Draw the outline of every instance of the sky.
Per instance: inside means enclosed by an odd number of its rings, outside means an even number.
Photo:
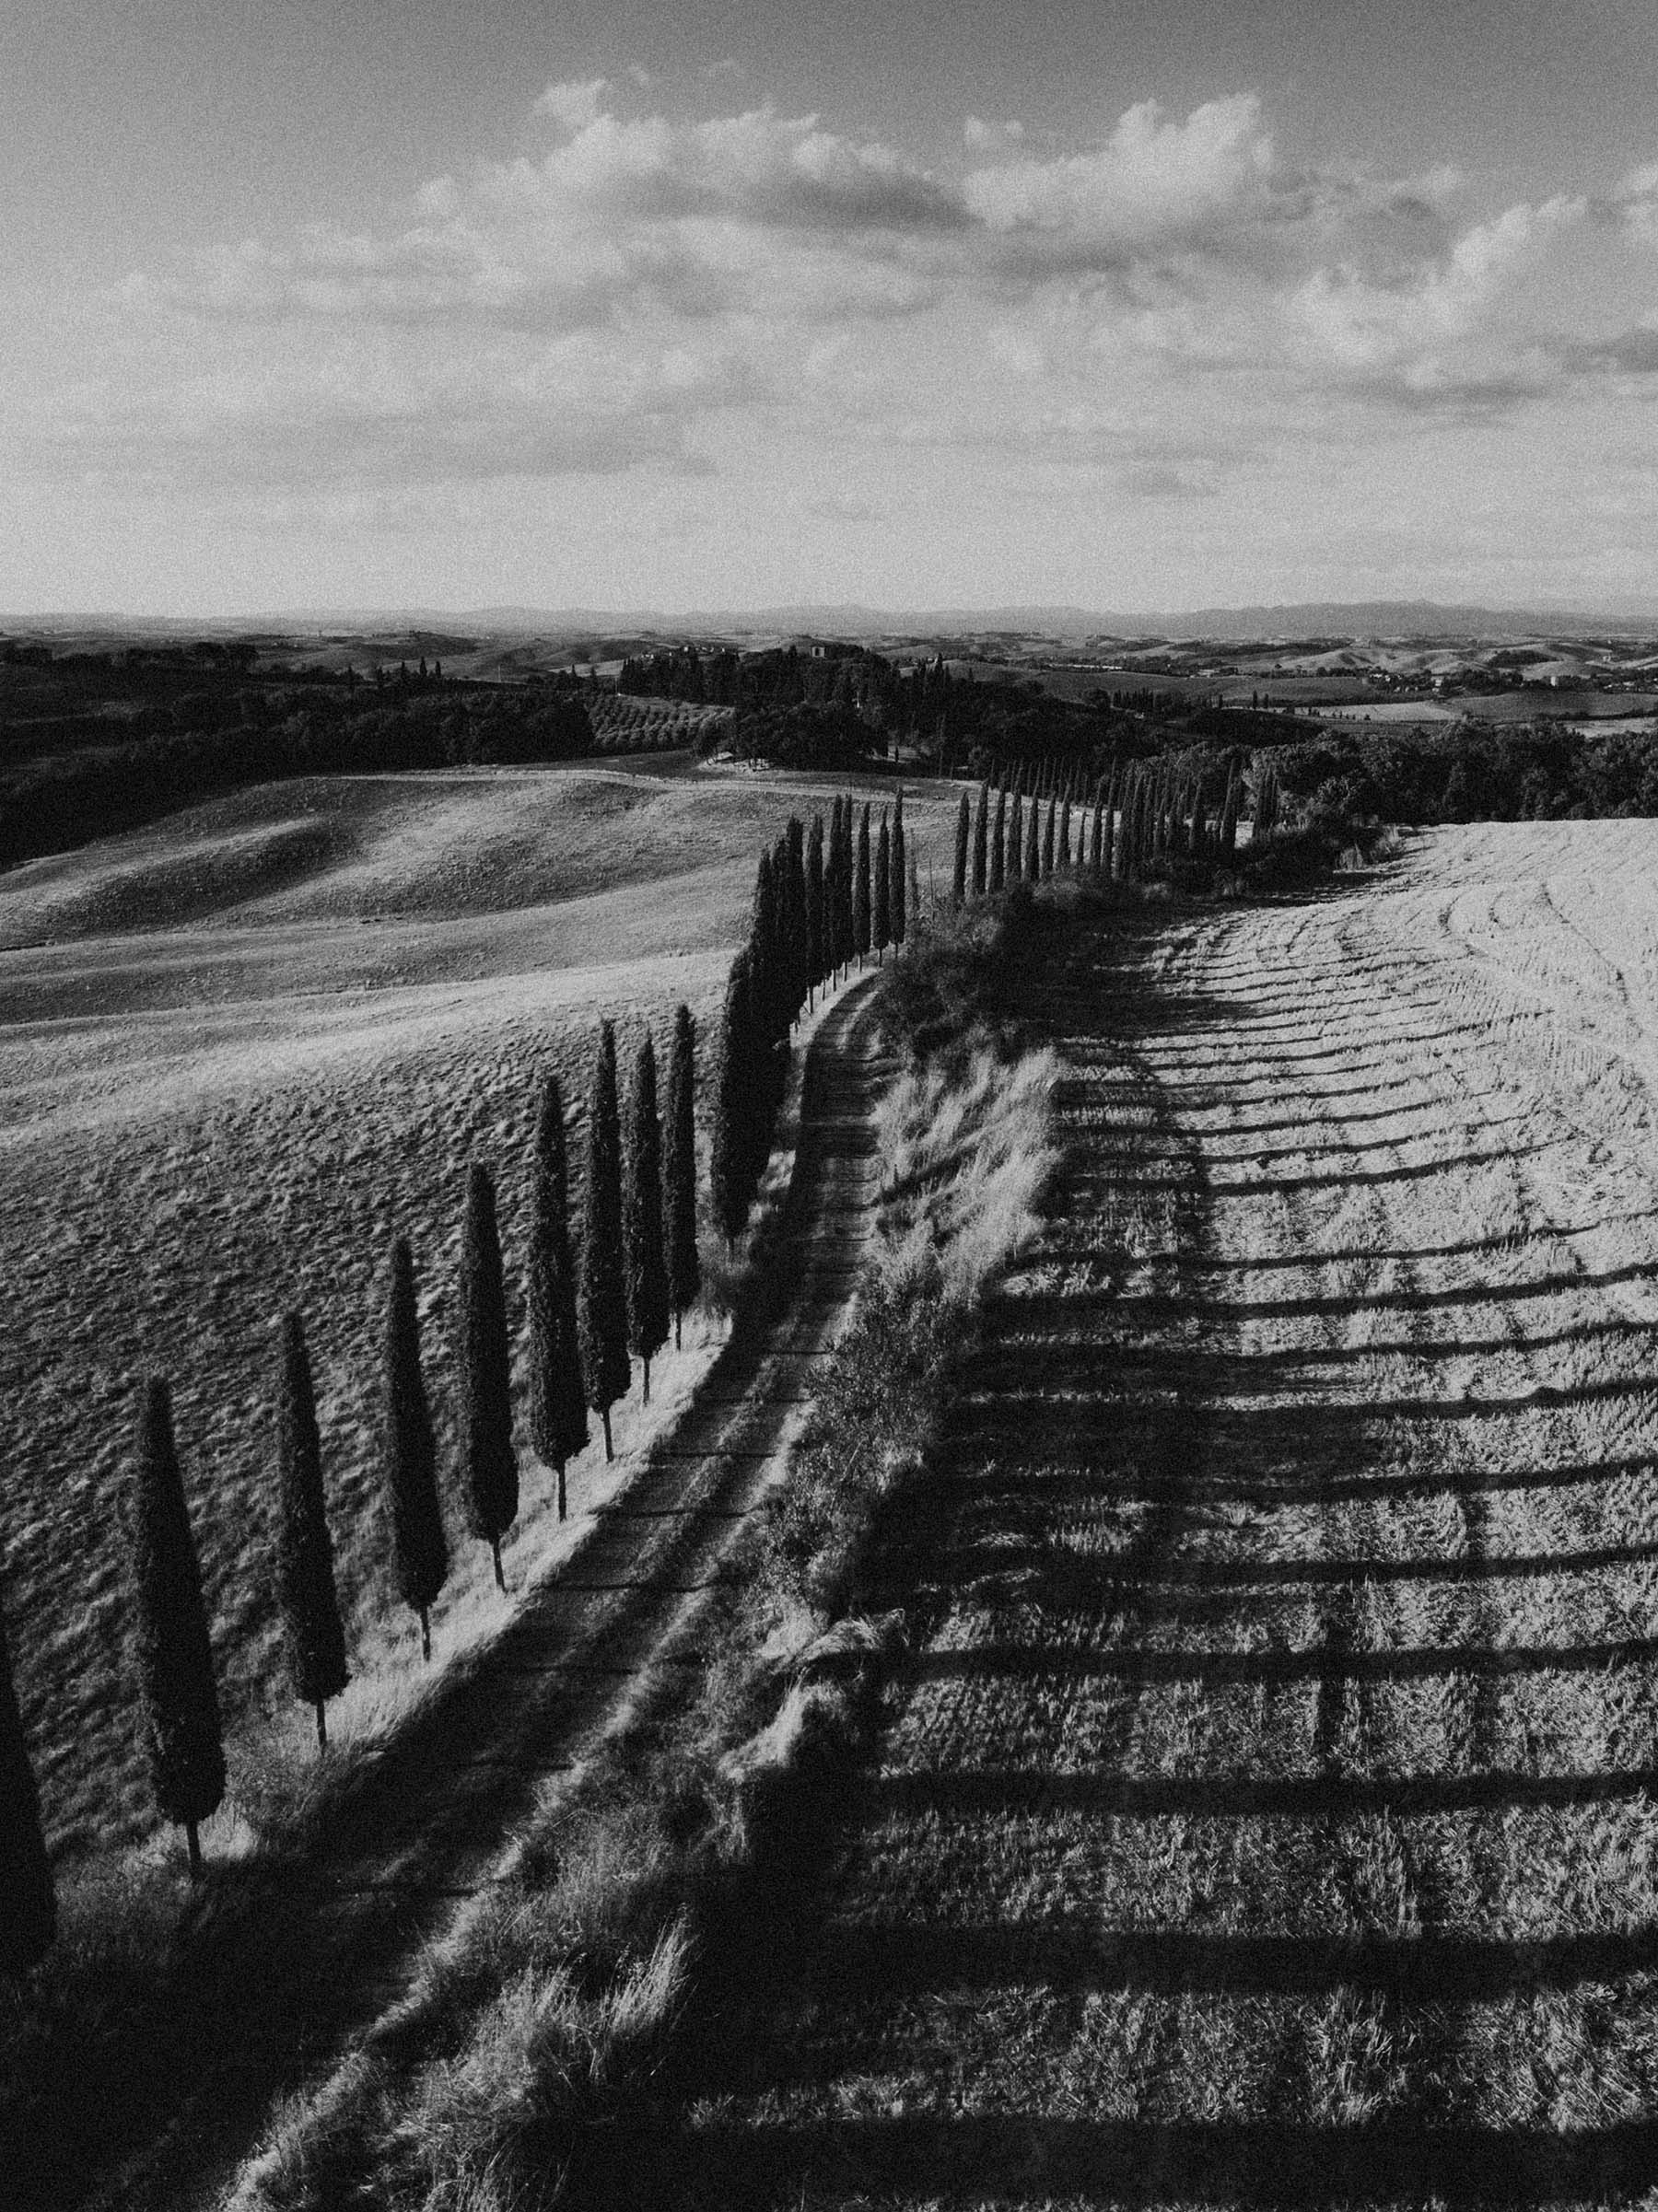
[[[731,0],[7,0],[0,15],[0,611],[231,616],[306,608],[543,606],[683,611],[843,600],[914,610],[1060,602],[1127,612],[1243,602],[1426,597],[1500,604],[1658,608],[1658,14],[1652,0],[822,0],[786,9]]]

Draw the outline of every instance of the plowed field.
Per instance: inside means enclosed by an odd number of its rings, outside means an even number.
[[[1398,869],[1313,903],[1144,925],[1081,924],[1031,985],[1038,1019],[1069,1064],[1058,1115],[1069,1158],[1045,1241],[1001,1293],[946,1438],[929,1540],[882,1564],[915,1642],[803,1983],[756,2076],[684,2114],[682,2171],[698,2201],[784,2206],[1631,2203],[1658,2184],[1658,824],[1475,828],[1422,840]]]

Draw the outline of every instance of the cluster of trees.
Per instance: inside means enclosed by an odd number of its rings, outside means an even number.
[[[1494,725],[1473,720],[1434,727],[1329,728],[1274,754],[1285,791],[1312,821],[1346,816],[1360,821],[1419,824],[1482,821],[1658,816],[1658,732],[1609,731],[1602,735],[1579,733],[1549,718],[1525,723]]]
[[[692,1017],[683,1004],[675,1015],[664,1112],[659,1108],[655,1044],[647,1031],[637,1045],[625,1112],[619,1102],[614,1029],[601,1022],[593,1056],[587,1112],[585,1204],[578,1246],[570,1235],[564,1103],[556,1075],[544,1077],[537,1099],[529,1245],[529,1435],[537,1455],[555,1473],[559,1519],[566,1515],[566,1466],[589,1442],[589,1415],[598,1415],[612,1457],[611,1414],[639,1360],[648,1403],[650,1364],[699,1292],[695,1120],[695,1045]],[[124,1518],[133,1591],[133,1666],[155,1802],[160,1816],[185,1828],[193,1871],[201,1869],[198,1827],[222,1802],[226,1779],[222,1729],[204,1593],[177,1447],[169,1381],[157,1375],[143,1391]],[[322,1449],[303,1318],[292,1311],[282,1320],[274,1395],[274,1581],[279,1595],[291,1688],[314,1711],[320,1750],[327,1746],[326,1706],[350,1680],[327,1516]],[[469,1170],[458,1290],[456,1446],[451,1482],[470,1533],[490,1546],[497,1585],[505,1589],[500,1545],[518,1517],[520,1497],[506,1288],[493,1174],[481,1162]],[[429,1611],[449,1578],[450,1557],[431,1408],[424,1375],[414,1260],[408,1239],[397,1239],[389,1255],[385,1281],[378,1453],[391,1540],[391,1581],[418,1621],[423,1658],[430,1658]],[[52,1942],[55,1909],[36,1790],[0,1628],[0,1972],[25,1973]]]
[[[743,1228],[771,1151],[787,1076],[788,1031],[819,988],[851,965],[902,945],[917,903],[914,856],[907,854],[901,788],[890,819],[884,810],[872,838],[870,805],[837,797],[827,823],[816,813],[808,832],[796,816],[758,864],[748,939],[731,964],[722,1014],[718,1066],[711,1119],[710,1193],[715,1222],[729,1242]]]

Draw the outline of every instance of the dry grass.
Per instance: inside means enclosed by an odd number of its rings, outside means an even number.
[[[1033,1002],[1067,1061],[1057,1115],[1068,1159],[1044,1239],[998,1292],[950,1420],[933,1541],[907,1563],[930,1628],[901,1695],[799,2004],[799,2029],[757,2081],[689,2112],[676,2151],[690,2199],[823,2204],[1628,2204],[1648,2201],[1657,2164],[1658,1403],[1650,1385],[1658,1303],[1651,1081],[1658,832],[1649,823],[1447,832],[1396,874],[1316,903],[1111,931],[1082,920]]]

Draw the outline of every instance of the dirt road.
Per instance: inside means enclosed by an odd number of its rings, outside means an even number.
[[[1040,1017],[1070,1064],[1061,1115],[1070,1162],[1048,1239],[1000,1297],[948,1438],[932,1549],[887,1558],[884,1576],[924,1624],[793,2020],[735,2092],[683,2116],[686,2202],[783,2206],[1630,2203],[1658,2185],[1658,1163],[1644,1065],[1652,906],[1639,941],[1593,927],[1611,896],[1577,830],[1645,833],[1618,858],[1653,877],[1658,834],[1637,824],[1477,833],[1315,905],[1202,917],[1137,937],[1083,932],[1039,986]]]
[[[95,2198],[99,2204],[166,2206],[217,2201],[257,2136],[274,2097],[325,2082],[335,2055],[406,1986],[422,1950],[495,1872],[511,1828],[561,1774],[573,1784],[586,1761],[658,1700],[675,1697],[695,1672],[701,1615],[742,1521],[774,1477],[810,1394],[812,1369],[843,1325],[872,1218],[874,1147],[869,1114],[887,1069],[876,1057],[870,991],[855,985],[826,1014],[807,1056],[797,1169],[768,1268],[773,1293],[733,1340],[694,1407],[561,1574],[528,1597],[511,1628],[468,1674],[402,1734],[320,1865],[297,1869],[273,1891],[265,1874],[252,1912],[236,1917],[235,1872],[219,1877],[228,1923],[211,1973],[178,2015],[169,2011],[148,2059],[158,2101],[193,2084],[163,2148],[146,2143]]]

